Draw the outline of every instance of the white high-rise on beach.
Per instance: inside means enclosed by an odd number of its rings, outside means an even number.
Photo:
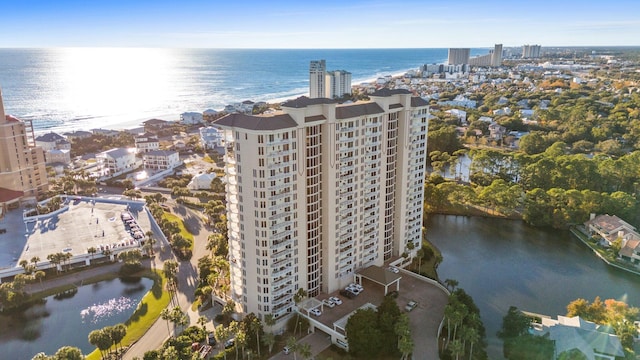
[[[458,65],[469,64],[470,54],[470,48],[449,48],[448,53],[448,58],[447,65]]]
[[[540,56],[541,49],[541,45],[523,45],[522,48],[522,58],[539,58]]]
[[[310,94],[309,98],[320,98],[325,97],[326,89],[326,60],[315,60],[310,62],[309,78]]]
[[[351,84],[352,74],[344,70],[333,70],[326,73],[326,97],[332,99],[341,97],[346,94],[351,94]]]
[[[225,178],[227,185],[227,210],[232,298],[244,313],[254,312],[261,318],[270,313],[279,321],[294,311],[293,295],[302,288],[311,296],[334,291],[352,282],[357,271],[371,265],[381,265],[399,257],[414,246],[417,251],[422,238],[423,196],[428,119],[428,103],[422,98],[413,96],[409,91],[384,89],[370,95],[370,101],[340,105],[327,98],[312,99],[303,97],[283,103],[281,112],[265,116],[254,116],[236,113],[220,118],[214,124],[227,132],[228,143],[225,156]]]

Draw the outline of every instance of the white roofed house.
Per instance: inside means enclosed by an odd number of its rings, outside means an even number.
[[[634,233],[636,238],[639,237],[637,233],[636,228],[618,217],[614,215],[613,216],[606,214],[596,216],[592,213],[590,220],[584,224],[589,234],[592,236],[601,238],[607,245],[611,245],[617,238],[632,240]]]
[[[56,133],[52,132],[36,137],[35,142],[36,146],[40,146],[44,151],[46,164],[60,163],[65,164],[69,164],[71,160],[70,156],[71,144],[66,138]]]
[[[187,186],[188,189],[193,190],[207,190],[211,189],[211,182],[216,178],[216,174],[212,173],[205,173],[201,174],[198,174],[194,176]]]
[[[217,147],[224,147],[224,132],[218,128],[210,126],[211,127],[203,127],[199,129],[200,135],[201,143],[205,149],[213,149]]]
[[[145,169],[156,170],[168,170],[173,169],[181,165],[181,161],[179,157],[179,153],[175,151],[167,150],[155,150],[144,153],[143,157],[144,167]]]
[[[112,177],[132,171],[137,167],[137,163],[135,155],[135,148],[115,148],[103,152],[96,155],[96,158],[99,164],[101,171],[101,175],[107,177]]]
[[[194,112],[185,112],[180,115],[180,122],[186,125],[195,125],[203,123],[203,115],[202,113]]]
[[[490,133],[490,138],[493,140],[499,140],[503,139],[503,138],[506,133],[506,127],[502,126],[495,122],[494,122],[490,124],[488,128]]]

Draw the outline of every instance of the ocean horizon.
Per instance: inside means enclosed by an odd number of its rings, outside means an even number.
[[[22,48],[18,49],[0,49],[0,81],[6,113],[25,120],[32,120],[35,132],[86,130],[97,128],[119,129],[137,127],[142,121],[154,118],[177,121],[181,113],[190,111],[201,112],[208,109],[220,110],[227,105],[246,100],[276,102],[308,94],[310,60],[326,59],[327,70],[345,70],[351,72],[354,85],[371,81],[381,76],[401,74],[426,64],[446,62],[448,48],[414,49],[181,49],[159,48],[64,48],[34,49]],[[486,53],[488,49],[472,49],[472,55]]]

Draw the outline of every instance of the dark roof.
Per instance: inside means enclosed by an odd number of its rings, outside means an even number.
[[[372,102],[371,103],[357,104],[350,105],[338,107],[336,109],[336,119],[344,119],[367,115],[377,114],[386,112],[376,103]]]
[[[0,188],[0,203],[3,203],[12,201],[20,198],[24,196],[24,192],[20,191],[12,190],[4,188]]]
[[[144,121],[143,124],[148,125],[156,125],[165,124],[169,123],[169,121],[158,119],[149,119],[151,120]]]
[[[378,266],[372,265],[364,269],[359,270],[357,273],[362,276],[370,280],[378,283],[382,285],[389,285],[402,278],[402,276],[394,273],[388,270]]]
[[[286,114],[265,117],[263,116],[254,116],[237,113],[233,113],[222,117],[213,123],[217,126],[235,127],[250,130],[276,130],[296,127],[297,124],[290,115]]]
[[[310,98],[303,96],[296,99],[290,100],[285,102],[281,106],[285,107],[298,108],[303,108],[311,105],[326,104],[333,104],[337,101],[327,98]]]
[[[385,88],[378,90],[371,94],[370,96],[381,97],[386,97],[399,94],[412,94],[412,92],[408,90],[404,89],[392,89]]]
[[[403,107],[403,105],[399,103],[395,103],[397,104],[393,104],[389,105],[389,109],[394,109]]]
[[[326,120],[326,117],[323,115],[316,115],[312,116],[309,116],[305,117],[305,123],[308,122],[318,121],[322,120]]]
[[[412,97],[411,100],[411,106],[414,107],[420,107],[429,105],[429,102],[424,99],[420,97]]]
[[[118,158],[129,155],[130,154],[129,149],[125,148],[115,148],[103,152],[104,154],[109,156],[113,158]]]
[[[168,156],[177,153],[176,151],[166,150],[152,150],[154,151],[149,151],[143,154],[143,156]]]
[[[64,137],[56,133],[52,132],[46,134],[38,136],[35,140],[37,141],[46,142],[54,142],[62,140],[64,140]]]

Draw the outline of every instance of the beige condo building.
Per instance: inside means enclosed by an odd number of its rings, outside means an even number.
[[[30,121],[22,121],[10,115],[5,114],[1,90],[0,91],[0,210],[3,214],[7,206],[16,205],[23,200],[34,200],[40,195],[47,191],[48,183],[46,173],[44,152],[42,148],[35,146],[33,129]]]
[[[382,265],[408,251],[412,242],[418,248],[421,241],[423,198],[428,119],[428,103],[420,97],[414,97],[409,91],[385,89],[372,94],[369,101],[340,105],[327,98],[312,99],[303,97],[283,103],[281,112],[267,116],[231,114],[217,120],[215,125],[226,131],[229,141],[226,153],[227,210],[231,277],[231,296],[242,312],[253,312],[261,318],[270,313],[279,321],[294,311],[293,295],[302,288],[312,297],[334,291],[352,282],[357,271],[371,265]]]

